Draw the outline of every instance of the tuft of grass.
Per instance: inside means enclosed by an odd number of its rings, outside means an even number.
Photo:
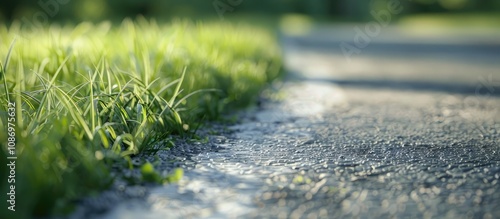
[[[0,98],[0,160],[6,159],[7,149],[8,102],[15,102],[16,151],[18,159],[16,168],[16,212],[1,213],[22,218],[37,216],[60,215],[71,211],[72,201],[107,188],[113,180],[109,172],[112,165],[119,163],[130,165],[130,158],[142,154],[150,154],[174,144],[158,145],[164,140],[174,135],[191,136],[204,119],[216,119],[225,111],[238,108],[253,103],[264,86],[279,76],[281,68],[281,56],[274,35],[265,29],[253,26],[224,23],[206,23],[177,20],[164,25],[140,17],[134,21],[128,18],[116,27],[105,21],[98,24],[82,23],[75,26],[54,24],[34,32],[25,32],[18,21],[7,27],[0,24],[0,57],[5,58],[0,68],[1,89]],[[151,163],[140,168],[145,181],[160,182],[171,182],[179,180],[182,175],[181,169],[166,177],[159,176]],[[7,191],[7,170],[4,165],[1,169],[1,192]]]

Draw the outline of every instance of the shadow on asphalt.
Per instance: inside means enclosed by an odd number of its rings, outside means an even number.
[[[372,89],[380,89],[403,90],[420,91],[439,92],[469,95],[474,95],[488,97],[500,97],[500,84],[495,86],[479,83],[475,85],[442,83],[438,82],[429,82],[405,80],[391,81],[393,80],[379,80],[375,79],[365,80],[352,80],[324,78],[313,78],[297,76],[295,79],[302,81],[323,82],[333,83],[340,86],[347,87],[352,87]]]
[[[470,58],[482,60],[498,60],[500,57],[500,44],[489,43],[463,44],[451,44],[436,43],[414,42],[410,43],[404,42],[382,42],[370,41],[367,46],[362,48],[364,54],[375,54],[379,55],[384,54],[399,54],[419,56],[425,56],[429,54],[437,54],[445,56],[456,56],[470,59]],[[356,43],[351,41],[342,41],[330,39],[310,39],[303,37],[289,37],[290,40],[295,43],[298,47],[311,50],[316,50],[342,54],[341,44],[346,43],[352,45],[356,45]]]

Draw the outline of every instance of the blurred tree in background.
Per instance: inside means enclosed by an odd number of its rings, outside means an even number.
[[[167,18],[175,16],[202,17],[214,17],[218,16],[214,3],[227,6],[226,11],[232,14],[256,14],[281,15],[287,13],[293,13],[309,15],[315,17],[352,21],[364,21],[370,19],[370,10],[385,8],[389,1],[399,1],[404,7],[404,12],[400,15],[424,13],[457,13],[468,12],[481,13],[500,12],[500,1],[496,0],[389,0],[370,0],[362,1],[340,0],[210,0],[3,0],[0,6],[0,20],[4,22],[24,18],[41,22],[47,20],[67,20],[78,21],[87,20],[94,21],[106,19],[115,20],[120,20],[126,17],[133,17],[140,14],[148,17]]]

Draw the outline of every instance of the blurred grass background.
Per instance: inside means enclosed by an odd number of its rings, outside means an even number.
[[[217,8],[222,9],[218,11],[225,11],[224,15],[258,14],[278,17],[285,14],[301,14],[320,19],[325,19],[337,21],[367,21],[372,19],[369,11],[382,9],[390,2],[397,1],[405,8],[398,16],[399,18],[408,16],[430,14],[448,14],[452,15],[463,14],[497,14],[500,10],[500,1],[494,0],[484,0],[480,1],[470,0],[371,0],[364,1],[334,0],[276,0],[272,1],[258,0],[210,0],[206,1],[196,0],[39,0],[5,0],[0,7],[0,20],[5,22],[25,18],[32,21],[37,19],[43,23],[42,15],[34,19],[35,14],[40,11],[44,11],[50,20],[67,21],[99,21],[105,19],[120,21],[125,17],[135,16],[139,14],[143,16],[168,19],[174,17],[202,18],[219,17]]]

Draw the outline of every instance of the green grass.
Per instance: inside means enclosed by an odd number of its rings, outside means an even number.
[[[54,24],[34,32],[22,28],[20,24],[15,22],[9,26],[0,25],[0,58],[2,66],[0,76],[0,141],[2,145],[0,160],[2,164],[7,163],[8,101],[15,103],[15,129],[17,157],[16,166],[16,213],[6,212],[7,206],[1,206],[1,214],[21,218],[36,216],[63,214],[71,211],[71,202],[85,195],[95,194],[109,186],[113,179],[110,175],[111,164],[130,168],[130,157],[163,149],[167,147],[157,143],[172,136],[189,136],[204,120],[217,118],[223,113],[252,103],[266,84],[278,77],[281,69],[280,51],[274,35],[266,29],[248,25],[217,22],[201,23],[179,20],[166,24],[158,24],[153,20],[139,18],[135,21],[127,19],[115,27],[108,22],[96,24],[86,23],[62,26]],[[145,178],[151,178],[158,183],[178,178],[179,172],[169,176],[157,176],[150,164],[146,163],[142,170]],[[7,193],[7,166],[1,165],[1,194]]]

